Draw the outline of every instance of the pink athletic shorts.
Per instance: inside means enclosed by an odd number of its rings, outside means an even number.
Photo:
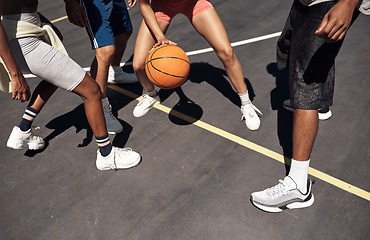
[[[166,0],[151,0],[151,6],[155,13],[155,15],[158,21],[161,21],[169,24],[174,16],[180,13],[185,15],[190,21],[199,14],[204,11],[213,8],[213,5],[207,0],[174,0],[170,1]]]

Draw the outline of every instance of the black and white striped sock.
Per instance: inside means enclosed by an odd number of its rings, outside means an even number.
[[[23,131],[28,131],[30,129],[33,122],[36,116],[38,115],[39,111],[31,107],[27,107],[25,111],[21,121],[19,125],[19,128]]]
[[[95,136],[96,141],[99,148],[100,152],[103,157],[105,157],[109,155],[112,149],[112,146],[108,133],[106,135],[99,137],[97,137]]]

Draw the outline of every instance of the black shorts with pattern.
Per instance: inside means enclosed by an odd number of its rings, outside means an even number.
[[[315,32],[320,25],[322,20],[325,15],[338,1],[323,2],[309,7],[302,5],[299,0],[295,0],[291,9],[287,20],[277,45],[277,66],[281,70],[289,66],[289,75],[290,97],[294,109],[314,110],[327,108],[332,105],[333,101],[335,76],[335,59],[342,45],[343,40],[333,43],[327,43],[325,39],[322,39],[315,36]],[[359,10],[354,13],[353,21],[358,16]]]

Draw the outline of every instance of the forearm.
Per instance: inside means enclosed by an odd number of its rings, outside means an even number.
[[[150,5],[148,0],[140,0],[139,2],[139,6],[143,17],[146,24],[157,40],[163,37],[164,37],[164,35],[159,26],[153,10]]]

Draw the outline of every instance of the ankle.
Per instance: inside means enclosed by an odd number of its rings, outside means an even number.
[[[295,182],[297,184],[297,188],[302,192],[304,192],[308,189],[307,188],[308,171],[310,160],[304,161],[298,161],[294,159],[292,159],[290,170],[288,176],[292,178]]]
[[[102,156],[104,157],[108,156],[111,152],[113,147],[112,146],[108,133],[103,136],[99,137],[95,137],[97,143],[99,148],[99,150]]]
[[[154,88],[152,91],[146,92],[145,90],[145,93],[151,97],[153,97],[153,98],[157,96],[158,94],[156,90]]]

